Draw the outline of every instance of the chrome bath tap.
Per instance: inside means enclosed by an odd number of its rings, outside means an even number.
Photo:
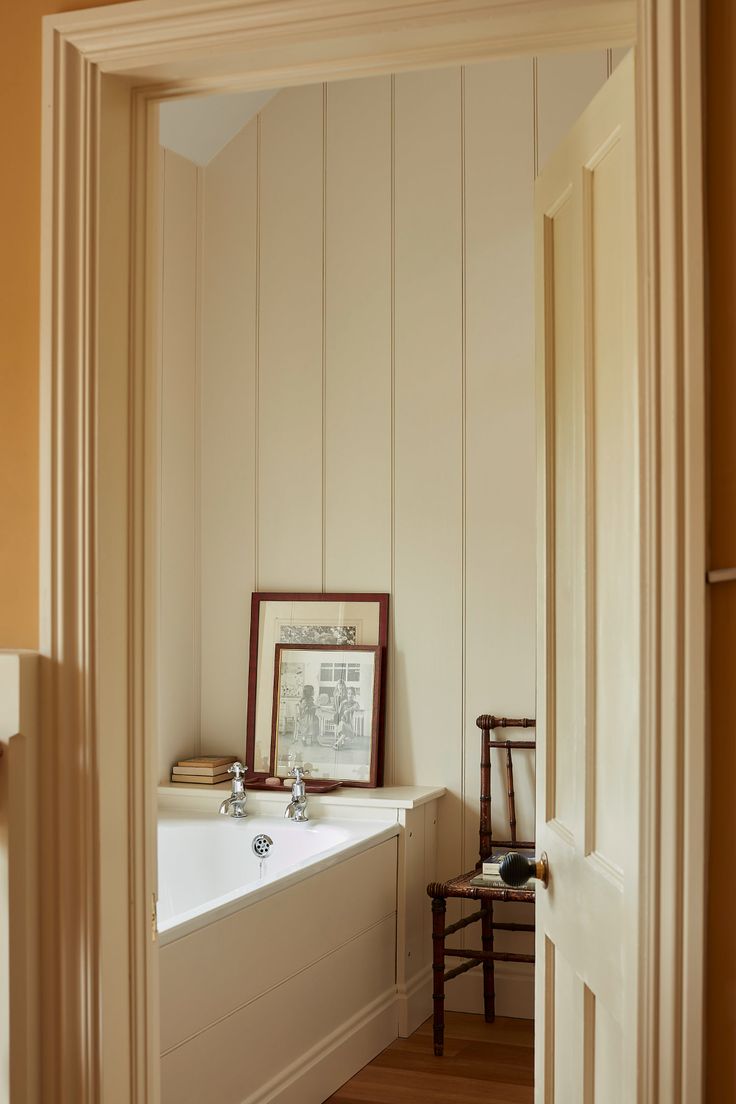
[[[309,820],[307,812],[307,805],[306,788],[303,778],[308,772],[297,766],[292,769],[289,773],[295,780],[292,786],[292,795],[291,800],[284,813],[285,818],[293,819],[297,822],[305,822]]]
[[[228,769],[228,773],[233,775],[231,796],[222,801],[218,812],[223,815],[228,815],[235,818],[243,818],[247,816],[246,807],[247,796],[244,788],[243,777],[247,770],[246,766],[239,762],[235,762]]]

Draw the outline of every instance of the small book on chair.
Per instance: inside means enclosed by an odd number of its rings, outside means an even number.
[[[508,888],[501,878],[499,873],[500,865],[503,859],[508,852],[504,851],[498,853],[492,854],[488,860],[483,861],[481,871],[472,879],[470,884],[478,886]],[[533,854],[524,849],[519,849],[521,854]],[[533,884],[528,884],[522,888],[529,888],[534,889]]]
[[[507,889],[514,888],[509,886],[503,881],[499,875],[478,874],[470,880],[470,885],[478,887]],[[521,887],[525,891],[534,891],[535,887],[535,882],[531,880]]]
[[[510,847],[502,851],[492,853],[490,857],[482,862],[482,873],[486,875],[498,875],[500,864],[508,853],[512,851],[516,851],[525,856],[534,857],[534,852],[529,849]]]

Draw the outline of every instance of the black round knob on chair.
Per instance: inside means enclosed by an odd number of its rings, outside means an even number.
[[[530,879],[538,876],[538,866],[536,860],[516,852],[509,852],[503,858],[499,867],[499,874],[503,882],[511,887],[519,888],[525,885]]]

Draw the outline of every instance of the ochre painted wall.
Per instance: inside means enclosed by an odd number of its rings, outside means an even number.
[[[706,176],[710,368],[710,567],[736,566],[736,235],[736,75],[733,64],[736,48],[736,8],[732,0],[707,0],[706,65],[707,77]],[[707,1104],[723,1104],[736,1098],[736,943],[732,937],[736,907],[736,883],[731,873],[736,824],[734,789],[736,782],[736,669],[736,585],[725,584],[712,587],[710,611],[710,809],[710,890],[708,906],[706,1050]]]
[[[0,58],[0,131],[5,151],[3,171],[0,175],[0,209],[3,213],[0,258],[0,648],[35,648],[38,637],[38,364],[40,181],[41,24],[42,15],[103,5],[107,0],[4,0],[2,7]]]

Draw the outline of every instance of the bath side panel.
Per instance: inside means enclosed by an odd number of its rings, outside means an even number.
[[[318,1104],[397,1036],[395,977],[395,920],[391,915],[306,967],[303,962],[297,926],[283,952],[292,964],[293,975],[232,1012],[162,1058],[162,1104],[195,1104],[216,1099],[219,1104],[286,1104]]]
[[[342,947],[358,947],[362,935],[383,923],[395,948],[397,840],[392,838],[278,893],[162,947],[160,955],[161,995],[161,1041],[164,1071],[179,1067],[173,1053],[187,1040],[214,1029],[217,1022],[256,1006],[268,994],[282,988],[284,1001],[291,1001],[288,985],[317,962],[328,962]],[[392,959],[391,984],[395,989],[395,963]],[[362,1005],[356,996],[351,1005],[356,1010]],[[327,1008],[332,1002],[320,997]]]

